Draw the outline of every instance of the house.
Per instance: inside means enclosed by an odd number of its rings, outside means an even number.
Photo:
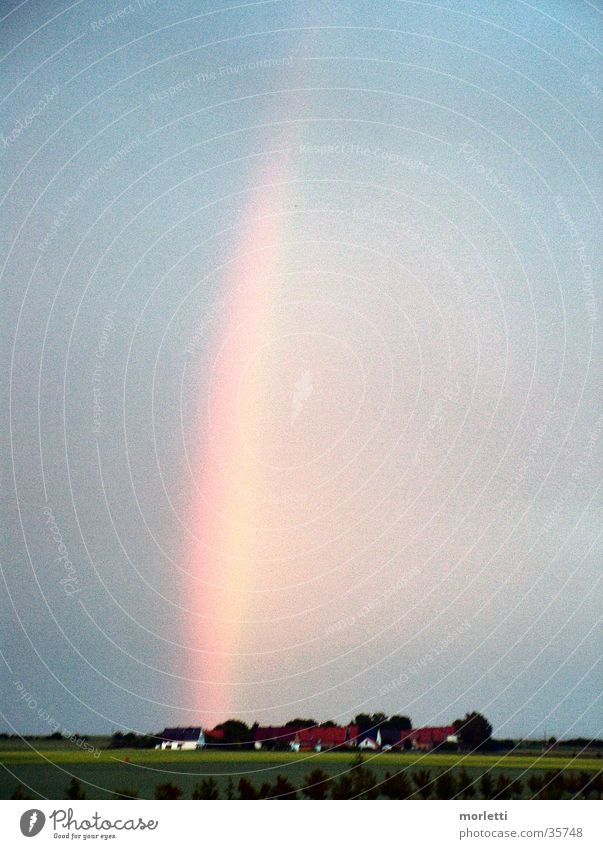
[[[161,744],[156,746],[156,748],[166,749],[187,750],[192,750],[205,747],[205,735],[204,730],[200,727],[175,727],[171,728],[165,728],[160,736],[162,740]]]
[[[400,745],[404,748],[410,748],[425,751],[431,750],[445,743],[458,743],[458,737],[453,726],[441,726],[439,727],[426,727],[402,732],[400,738]]]
[[[357,742],[356,744],[359,749],[370,750],[378,750],[381,748],[382,742],[381,732],[379,728],[373,728],[360,733],[357,737]]]
[[[291,744],[291,748],[295,751],[304,751],[313,750],[317,752],[343,746],[350,746],[355,745],[359,730],[357,725],[351,724],[347,726],[315,726],[307,728],[301,728],[296,734]]]
[[[257,750],[264,748],[270,749],[289,748],[300,728],[298,725],[290,725],[276,727],[270,726],[264,727],[256,726],[254,730],[254,748]]]
[[[350,746],[354,745],[358,734],[358,726],[353,724],[346,726],[307,726],[296,724],[290,724],[285,726],[275,727],[271,726],[265,727],[256,726],[254,730],[254,746],[256,750],[264,748],[271,749],[281,749],[286,748],[296,751],[320,751],[326,749],[330,749],[346,745]]]
[[[224,739],[225,733],[223,729],[214,728],[213,730],[204,730],[205,742],[205,746],[218,746],[224,744]]]

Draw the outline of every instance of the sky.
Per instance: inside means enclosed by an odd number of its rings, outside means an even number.
[[[0,625],[0,726],[8,733],[155,731],[175,723],[211,726],[230,717],[272,725],[297,716],[345,722],[361,711],[407,714],[416,726],[448,723],[472,709],[484,713],[498,737],[601,735],[601,380],[600,227],[601,9],[598,3],[506,0],[288,2],[36,2],[2,3],[1,223],[3,436]]]

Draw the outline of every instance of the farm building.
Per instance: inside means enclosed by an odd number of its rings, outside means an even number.
[[[356,744],[359,749],[372,750],[380,750],[382,743],[382,738],[380,728],[375,728],[359,733]]]
[[[355,745],[356,738],[358,734],[358,726],[353,724],[345,727],[339,726],[316,726],[308,728],[301,728],[296,734],[291,744],[291,748],[295,751],[303,751],[312,750],[319,751],[326,750],[346,745],[348,746]]]
[[[205,746],[205,735],[204,730],[200,727],[176,727],[172,728],[165,728],[161,735],[162,743],[155,748],[167,749],[186,750],[201,748]]]
[[[427,727],[401,732],[400,743],[404,748],[409,747],[416,750],[430,750],[445,743],[458,743],[458,737],[453,726],[443,726],[439,727]]]
[[[289,748],[294,751],[305,751],[312,750],[319,751],[346,745],[355,745],[355,741],[358,734],[358,727],[352,724],[347,726],[314,726],[308,727],[297,725],[290,725],[278,727],[255,727],[254,746],[258,750],[264,748]]]
[[[269,726],[265,727],[257,726],[254,731],[254,749],[290,747],[294,739],[296,734],[299,730],[299,726],[283,726],[277,727]]]

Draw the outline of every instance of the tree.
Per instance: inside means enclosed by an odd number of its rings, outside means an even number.
[[[547,771],[544,776],[540,793],[540,798],[545,799],[550,799],[555,800],[562,799],[565,789],[565,777],[562,770],[555,771]]]
[[[278,775],[274,784],[270,789],[267,798],[285,800],[297,799],[296,788],[285,776]]]
[[[471,799],[475,797],[476,793],[475,785],[473,780],[464,767],[458,772],[457,779],[457,795],[464,799]]]
[[[385,727],[401,731],[412,730],[412,723],[409,717],[398,715],[392,715],[383,725]]]
[[[258,799],[258,794],[256,790],[249,780],[245,778],[241,778],[238,784],[239,798],[242,800],[253,800]]]
[[[455,797],[456,791],[456,782],[450,770],[446,770],[441,773],[438,776],[435,783],[435,794],[437,799],[444,800],[449,800]]]
[[[481,775],[479,787],[480,787],[480,794],[484,800],[488,800],[492,799],[494,792],[494,782],[489,772],[486,772]]]
[[[315,769],[304,778],[304,785],[301,789],[302,794],[308,799],[319,800],[323,800],[327,798],[329,785],[329,777],[322,769]]]
[[[232,777],[229,777],[227,782],[226,789],[226,800],[234,800],[234,783]]]
[[[315,719],[311,719],[295,718],[297,719],[290,720],[285,723],[285,727],[289,727],[293,726],[303,728],[315,728],[318,724]]]
[[[234,719],[230,719],[216,726],[216,730],[220,730],[224,732],[223,742],[227,745],[241,745],[251,742],[251,731],[247,724],[239,720]]]
[[[572,773],[565,779],[565,788],[570,798],[577,798],[588,799],[594,792],[596,796],[600,797],[601,791],[601,773],[600,771],[594,775],[589,775],[589,773],[583,771],[579,773]]]
[[[523,782],[518,778],[512,779],[511,786],[510,785],[511,798],[521,799],[523,796]]]
[[[154,795],[156,800],[173,800],[182,798],[183,793],[182,789],[176,785],[170,782],[167,782],[156,786]]]
[[[379,713],[370,714],[362,713],[357,715],[353,720],[354,724],[358,725],[360,733],[370,730],[376,730],[382,726],[386,722],[387,718],[384,713],[378,712]]]
[[[10,798],[14,800],[28,800],[32,798],[26,791],[24,787],[21,783],[18,783],[15,788]]]
[[[492,727],[488,721],[480,714],[476,712],[472,712],[465,715],[464,719],[457,719],[453,724],[454,729],[459,738],[461,748],[466,750],[473,751],[484,747],[489,743],[492,733]]]
[[[67,789],[66,794],[66,798],[72,800],[79,800],[87,798],[83,791],[81,783],[76,777],[72,777]]]
[[[426,799],[430,797],[432,792],[432,785],[430,771],[421,769],[416,771],[411,775],[416,788],[416,792],[420,795],[421,798]]]
[[[325,720],[327,721],[321,722],[319,727],[325,728],[336,727],[337,724],[334,721],[330,720]]]
[[[219,799],[219,789],[217,783],[213,777],[209,777],[204,779],[198,784],[195,787],[192,794],[192,799],[197,800],[214,800]]]
[[[396,800],[407,799],[411,797],[413,793],[413,788],[405,773],[401,771],[392,775],[386,771],[385,779],[381,785],[381,792],[387,799]]]
[[[495,799],[507,800],[512,798],[512,789],[513,781],[504,773],[500,773],[496,782],[495,791]]]
[[[352,779],[348,773],[343,773],[331,784],[331,797],[335,800],[343,800],[352,799],[354,796],[354,787]]]
[[[357,715],[353,720],[354,724],[358,725],[360,733],[367,731],[372,728],[371,719],[371,714],[362,713]]]
[[[543,785],[543,781],[540,777],[535,774],[533,774],[528,777],[527,783],[532,799],[538,798]]]
[[[354,759],[351,766],[351,776],[353,788],[353,798],[366,799],[376,799],[379,793],[379,789],[377,785],[377,780],[374,772],[364,765],[362,754],[358,753]]]

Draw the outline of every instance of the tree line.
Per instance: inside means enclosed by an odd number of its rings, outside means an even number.
[[[304,777],[302,787],[296,787],[284,776],[278,774],[274,782],[264,781],[258,786],[245,777],[236,782],[230,777],[222,794],[214,777],[207,777],[195,786],[190,797],[194,800],[279,800],[284,799],[339,800],[384,798],[393,800],[420,799],[450,800],[457,799],[509,800],[514,799],[603,799],[603,773],[547,771],[540,775],[533,771],[526,779],[512,778],[502,771],[495,776],[488,770],[476,776],[470,775],[464,767],[456,770],[446,769],[433,773],[428,769],[408,769],[393,773],[388,770],[380,781],[373,770],[357,755],[349,769],[334,777],[319,768],[312,770]],[[184,792],[180,786],[170,781],[155,786],[154,798],[160,800],[175,800],[184,798]],[[71,800],[87,799],[80,780],[73,776],[65,791],[65,798]],[[121,788],[114,791],[113,799],[134,800],[140,797],[135,788]],[[16,799],[30,799],[22,785],[18,785],[11,798]]]

